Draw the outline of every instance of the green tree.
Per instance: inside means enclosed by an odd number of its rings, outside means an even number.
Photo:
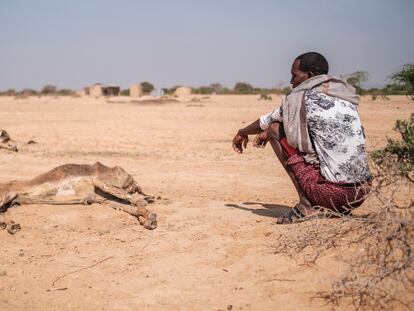
[[[121,91],[121,95],[124,96],[130,96],[130,90],[129,89],[125,89]]]
[[[5,95],[8,96],[15,96],[17,94],[15,90],[13,89],[9,89],[5,91]]]
[[[151,93],[152,90],[154,90],[154,86],[150,83],[146,81],[145,81],[140,84],[144,93]]]
[[[20,95],[25,96],[33,96],[37,94],[37,91],[29,88],[25,88],[27,89],[23,89],[20,93]]]
[[[414,100],[414,64],[407,64],[402,67],[404,68],[398,72],[394,73],[391,77],[391,78],[396,86],[399,87],[403,88],[406,92],[407,95],[413,100]]]
[[[362,84],[367,81],[368,81],[370,76],[369,76],[368,72],[364,71],[357,71],[350,74],[346,77],[346,82],[351,85],[355,88],[358,95],[363,95],[365,90],[362,88]]]
[[[223,90],[223,85],[219,83],[211,83],[209,87],[214,91],[212,92],[218,93]]]
[[[253,86],[248,83],[244,82],[237,82],[234,87],[234,89],[237,93],[242,94],[250,94],[252,93],[254,89]]]
[[[61,89],[57,91],[57,94],[61,96],[71,96],[75,95],[75,91],[74,91],[70,89]]]
[[[53,85],[48,85],[44,86],[40,92],[41,95],[52,95],[57,93],[57,87]]]
[[[401,135],[401,140],[388,139],[387,144],[384,149],[377,150],[372,153],[372,157],[375,163],[384,169],[392,169],[397,171],[401,175],[406,177],[414,183],[414,113],[412,113],[409,120],[397,120],[393,129]]]
[[[198,88],[192,88],[192,92],[195,94],[210,95],[212,94],[214,90],[210,87],[204,86],[202,86]]]

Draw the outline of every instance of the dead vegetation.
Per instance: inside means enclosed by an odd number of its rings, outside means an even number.
[[[385,154],[377,164],[372,163],[374,181],[371,192],[364,206],[365,214],[357,210],[355,215],[348,215],[334,214],[335,219],[314,219],[299,225],[294,225],[286,228],[273,245],[274,253],[280,253],[296,260],[301,264],[310,265],[314,264],[325,255],[337,255],[337,259],[344,262],[346,269],[340,278],[331,285],[330,289],[317,292],[314,299],[321,299],[335,306],[350,306],[357,310],[361,309],[386,310],[398,308],[412,310],[414,306],[414,204],[412,192],[414,184],[406,170],[407,165],[389,152],[389,145],[381,151]],[[385,168],[384,163],[389,163]]]
[[[414,307],[413,293],[414,289],[414,273],[413,269],[414,255],[413,243],[414,239],[414,201],[410,198],[412,183],[406,179],[388,174],[376,174],[376,181],[367,203],[370,207],[370,211],[365,215],[353,216],[336,215],[337,219],[317,219],[287,228],[278,238],[273,248],[275,253],[281,253],[295,259],[301,264],[312,265],[323,256],[334,251],[341,254],[338,259],[348,264],[348,268],[339,280],[333,283],[331,289],[317,293],[315,298],[321,298],[334,305],[338,306],[340,302],[349,303],[356,309],[387,309],[392,306],[404,307],[408,310]],[[407,199],[397,201],[397,194],[400,199],[403,190]]]

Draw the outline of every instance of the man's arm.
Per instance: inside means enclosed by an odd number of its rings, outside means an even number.
[[[233,149],[238,153],[242,153],[243,151],[243,147],[245,148],[247,147],[248,139],[248,135],[252,135],[261,133],[263,131],[260,126],[260,118],[244,128],[240,129],[239,130],[233,139]]]
[[[271,112],[267,114],[260,117],[260,118],[244,128],[240,129],[237,133],[233,140],[233,149],[238,153],[243,153],[243,147],[246,148],[248,141],[248,135],[261,134],[255,137],[254,144],[255,147],[264,147],[266,144],[268,139],[267,134],[267,129],[271,123],[277,121],[282,123],[282,108],[283,107],[279,106]]]

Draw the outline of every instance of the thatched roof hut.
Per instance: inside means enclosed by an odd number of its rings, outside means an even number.
[[[140,84],[133,84],[132,86],[131,84],[129,91],[130,91],[129,95],[132,97],[141,97],[143,94],[143,90]]]
[[[103,86],[102,84],[98,83],[97,83],[90,87],[89,88],[89,95],[94,97],[107,96],[118,96],[120,93],[120,87],[118,86]]]
[[[179,97],[184,96],[188,96],[192,94],[192,89],[189,87],[179,87],[175,90],[174,95],[174,96],[178,96]]]

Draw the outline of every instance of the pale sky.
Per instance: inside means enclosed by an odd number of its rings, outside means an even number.
[[[47,84],[54,84],[61,88],[80,88],[97,82],[120,85],[124,88],[135,82],[149,81],[157,87],[170,87],[176,85],[202,86],[215,82],[231,87],[238,81],[248,82],[257,87],[273,87],[288,83],[290,78],[290,67],[294,58],[303,52],[314,51],[322,53],[329,61],[332,75],[340,75],[363,69],[372,75],[366,86],[381,86],[388,82],[387,77],[407,63],[414,63],[414,0],[241,0],[134,0],[69,0],[0,0],[0,90],[30,88],[39,89]]]

